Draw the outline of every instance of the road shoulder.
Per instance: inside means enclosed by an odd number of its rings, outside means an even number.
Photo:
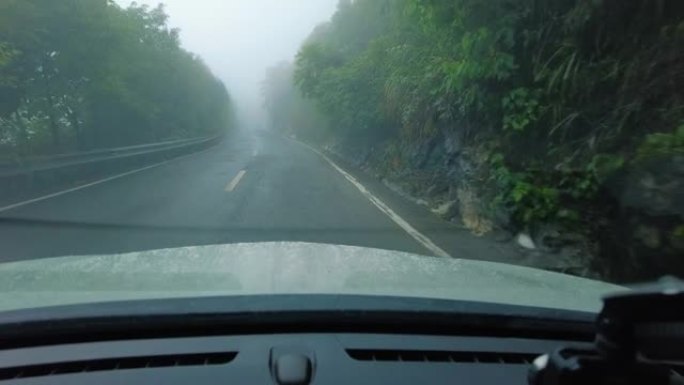
[[[542,267],[538,256],[526,251],[509,241],[500,241],[491,236],[479,236],[475,235],[463,226],[443,220],[433,213],[428,207],[417,203],[393,190],[380,180],[366,171],[354,165],[337,155],[298,141],[298,142],[314,151],[319,151],[345,172],[349,174],[372,194],[383,202],[414,228],[426,237],[438,247],[454,258],[460,259],[479,260],[512,264],[534,267]]]

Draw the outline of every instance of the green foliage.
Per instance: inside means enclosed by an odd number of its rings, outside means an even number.
[[[526,226],[541,222],[556,221],[571,226],[576,226],[581,219],[577,211],[572,209],[572,203],[591,200],[595,198],[605,180],[623,167],[625,163],[623,158],[615,155],[601,154],[595,156],[585,169],[577,170],[560,170],[552,174],[533,169],[515,172],[506,165],[504,155],[499,153],[492,156],[489,163],[491,170],[491,178],[495,184],[497,193],[492,205],[503,207],[512,213],[514,219],[519,226]]]
[[[489,161],[492,171],[491,175],[498,189],[498,193],[492,203],[493,207],[500,206],[507,208],[512,214],[513,219],[518,225],[523,226],[552,219],[575,219],[575,214],[569,210],[561,210],[560,203],[560,192],[556,188],[546,185],[541,180],[535,180],[533,173],[523,172],[513,172],[505,165],[503,155],[498,153]]]
[[[431,140],[448,130],[460,130],[476,144],[498,142],[499,159],[491,165],[491,179],[500,194],[494,203],[508,207],[521,225],[547,220],[578,221],[577,207],[598,205],[597,199],[608,177],[640,157],[681,154],[683,130],[670,131],[684,122],[684,49],[684,3],[680,0],[607,0],[595,1],[561,0],[542,1],[534,0],[359,0],[342,2],[332,21],[316,29],[298,54],[294,78],[302,93],[316,103],[331,123],[331,134],[361,142],[392,139],[402,142]],[[645,138],[642,144],[634,138]]]
[[[613,154],[598,154],[593,157],[586,170],[597,180],[595,181],[600,184],[608,177],[622,168],[625,164],[625,160],[622,156]]]
[[[673,238],[680,241],[684,241],[684,225],[679,225],[673,230],[672,234]]]
[[[181,49],[177,31],[166,26],[167,17],[162,6],[154,8],[134,4],[125,9],[108,0],[3,0],[0,5],[0,147],[4,153],[37,154],[64,152],[102,147],[111,147],[176,138],[201,136],[215,133],[226,128],[230,118],[230,102],[226,89],[197,57]]]
[[[504,98],[502,104],[504,110],[503,127],[504,130],[511,130],[519,132],[523,131],[529,126],[534,125],[539,118],[540,112],[540,103],[539,99],[541,92],[531,92],[524,88],[517,88]]]
[[[637,152],[638,158],[642,160],[651,158],[672,156],[675,155],[684,155],[684,122],[672,133],[655,133],[647,135]]]

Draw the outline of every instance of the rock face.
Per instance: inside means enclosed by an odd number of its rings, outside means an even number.
[[[615,233],[612,237],[606,236],[607,241],[602,244],[601,256],[607,264],[606,268],[610,275],[622,280],[647,279],[657,277],[665,273],[684,274],[684,156],[675,156],[668,159],[651,160],[637,166],[614,179],[607,188],[609,192],[615,200],[618,211],[606,231]]]
[[[398,181],[403,189],[414,196],[427,200],[434,213],[444,219],[464,226],[477,235],[482,235],[490,232],[494,226],[485,213],[487,207],[475,185],[479,168],[471,149],[464,147],[462,132],[445,130],[441,134],[421,142],[404,142],[398,152],[399,158],[406,159],[399,168],[388,170],[386,178]]]
[[[488,164],[475,147],[465,146],[462,133],[446,130],[435,137],[421,141],[377,141],[363,145],[339,143],[328,149],[377,176],[396,191],[428,207],[441,218],[462,225],[478,236],[493,232],[496,238],[520,245],[520,249],[544,254],[558,261],[560,268],[582,275],[622,282],[651,279],[667,273],[684,274],[684,157],[681,156],[629,166],[625,172],[608,180],[604,188],[607,215],[597,227],[603,229],[595,234],[581,229],[562,229],[556,223],[538,224],[524,240],[516,236],[522,230],[512,225],[511,214],[501,207],[493,208],[490,204],[495,194],[482,182],[488,175]]]
[[[620,190],[617,191],[621,207],[638,211],[651,216],[657,216],[684,215],[684,156],[676,156],[669,159],[653,160],[632,171],[626,175]]]

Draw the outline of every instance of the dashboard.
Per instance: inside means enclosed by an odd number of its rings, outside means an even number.
[[[537,380],[544,376],[543,383],[557,383],[559,370],[565,383],[684,383],[681,312],[684,286],[673,287],[666,283],[607,298],[600,315],[575,311],[490,303],[417,298],[337,295],[283,295],[200,297],[83,304],[0,312],[0,384],[93,384],[102,385],[125,384],[195,385],[214,384],[276,384],[280,385],[343,384],[526,384],[534,360]]]
[[[496,337],[348,333],[290,333],[284,334],[224,335],[217,336],[123,340],[8,348],[0,351],[0,384],[96,384],[100,385],[121,384],[191,384],[195,385],[224,384],[510,384],[527,384],[528,367],[537,356],[568,344],[586,346],[587,342]]]

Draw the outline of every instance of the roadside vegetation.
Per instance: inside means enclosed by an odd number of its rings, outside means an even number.
[[[583,267],[576,272],[616,280],[646,279],[667,272],[684,272],[684,1],[668,0],[341,0],[331,21],[317,27],[303,45],[294,63],[282,63],[268,72],[263,91],[274,127],[316,143],[366,168],[417,197],[428,199],[446,219],[464,224],[479,236],[499,231],[531,234],[537,248],[562,254]]]
[[[153,9],[135,4],[125,10],[109,0],[1,0],[0,5],[0,160],[35,155],[45,155],[212,135],[222,131],[228,126],[231,114],[229,95],[221,82],[215,78],[200,59],[180,47],[178,31],[168,27],[166,15],[162,6]]]

